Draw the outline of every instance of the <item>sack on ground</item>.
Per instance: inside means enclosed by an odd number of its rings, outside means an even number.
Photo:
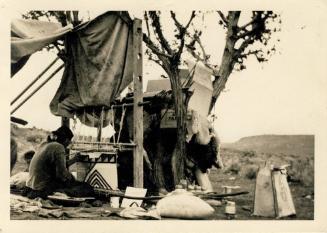
[[[195,196],[184,193],[179,194],[171,195],[165,197],[158,202],[156,207],[161,217],[181,218],[184,219],[204,219],[211,216],[214,212],[214,210],[211,206],[201,199]]]
[[[10,184],[11,186],[15,186],[16,188],[21,189],[26,186],[26,182],[28,178],[29,174],[28,172],[20,172],[10,177]]]

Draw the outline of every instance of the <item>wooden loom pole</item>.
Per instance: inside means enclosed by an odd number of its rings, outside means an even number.
[[[9,113],[12,115],[14,113],[27,101],[37,92],[49,81],[64,67],[64,64],[63,64],[57,68],[53,73],[51,73],[49,77],[45,80],[32,92],[19,104],[17,105],[15,109],[14,109]]]
[[[143,71],[142,40],[142,21],[139,19],[134,19],[133,24],[133,76],[134,90],[133,123],[133,136],[135,145],[133,152],[133,183],[134,187],[143,188],[143,106],[138,104],[143,101],[143,77],[142,73]]]
[[[99,124],[97,128],[97,141],[100,142],[101,142],[102,134],[103,125],[104,117],[104,113],[105,115],[104,111],[104,107],[102,107],[101,111],[100,120]]]
[[[69,129],[70,125],[70,122],[68,117],[61,117],[61,125],[64,126],[68,127]]]
[[[72,56],[70,44],[68,40],[69,37],[65,36],[64,41],[64,53],[67,57],[71,57]],[[70,118],[62,116],[61,119],[61,126],[65,126],[69,128],[70,128]],[[71,11],[67,11],[63,14],[66,16],[67,22],[63,23],[62,22],[62,26],[66,26],[68,21],[68,23],[72,23],[70,12]],[[65,65],[67,66],[67,64],[65,61]],[[65,69],[67,68],[66,66]]]
[[[11,105],[13,105],[22,95],[26,93],[26,91],[30,89],[46,72],[54,65],[59,58],[60,57],[56,57],[42,72],[23,90],[10,104]]]

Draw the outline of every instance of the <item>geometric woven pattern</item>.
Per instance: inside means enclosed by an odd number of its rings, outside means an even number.
[[[108,162],[106,163],[93,163],[87,173],[84,179],[84,181],[88,183],[92,186],[98,188],[106,189],[111,190],[116,190],[118,187],[118,183],[117,164],[115,163]]]
[[[93,172],[88,174],[88,179],[85,181],[95,188],[99,188],[104,189],[113,190],[111,186],[109,184],[97,170],[93,170]]]

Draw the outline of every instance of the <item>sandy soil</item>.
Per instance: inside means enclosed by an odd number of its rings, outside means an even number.
[[[241,186],[241,190],[249,191],[249,194],[228,198],[236,203],[236,220],[248,220],[252,219],[259,220],[264,220],[269,219],[273,220],[276,218],[268,218],[256,217],[251,215],[251,211],[253,207],[253,197],[255,184],[255,180],[250,180],[237,175],[233,176],[229,174],[225,174],[216,170],[212,170],[210,175],[215,191],[222,192],[222,185],[237,185]],[[305,187],[298,184],[294,184],[290,183],[290,187],[297,214],[296,217],[286,218],[284,219],[309,220],[314,220],[314,200],[304,197],[307,195],[312,193],[313,189],[312,187]],[[56,218],[44,218],[39,216],[35,213],[11,213],[11,219],[17,220],[21,220],[48,219],[58,219]],[[214,220],[226,220],[225,211],[225,206],[223,205],[219,207],[215,207],[215,214],[209,219]],[[98,216],[100,217],[96,217],[88,218],[89,219],[106,220],[104,219],[118,220],[122,218],[116,216],[106,217]],[[93,207],[89,210],[99,211],[99,208],[106,210],[112,211],[108,203],[105,203],[103,207],[98,207],[100,208]],[[86,219],[84,218],[70,218],[64,217],[61,219]],[[66,210],[74,209],[74,207],[65,207]],[[236,178],[231,181],[231,177]]]

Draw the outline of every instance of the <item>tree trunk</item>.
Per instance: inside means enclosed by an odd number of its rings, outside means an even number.
[[[229,22],[228,27],[225,46],[224,51],[222,58],[220,67],[217,75],[213,83],[213,87],[214,89],[210,108],[209,112],[211,111],[217,100],[220,94],[224,89],[227,81],[233,69],[235,64],[235,60],[234,56],[235,52],[235,44],[238,40],[234,36],[238,33],[235,32],[238,21],[240,16],[240,12],[238,11],[232,11],[234,12],[229,12],[227,21]]]
[[[173,95],[174,100],[175,114],[177,125],[176,134],[177,132],[177,139],[174,151],[173,152],[171,161],[172,171],[173,175],[174,185],[178,184],[185,176],[184,171],[184,165],[186,153],[185,141],[186,133],[185,116],[186,118],[186,104],[184,100],[181,83],[179,75],[179,71],[177,67],[171,70],[170,77]]]
[[[158,139],[156,145],[157,143],[156,150],[156,154],[154,158],[154,162],[153,166],[154,170],[154,180],[155,184],[158,189],[166,188],[165,185],[165,176],[163,168],[163,162],[164,158],[163,157],[165,154],[165,150],[162,146],[161,141],[161,134]],[[160,135],[160,132],[159,133]]]

